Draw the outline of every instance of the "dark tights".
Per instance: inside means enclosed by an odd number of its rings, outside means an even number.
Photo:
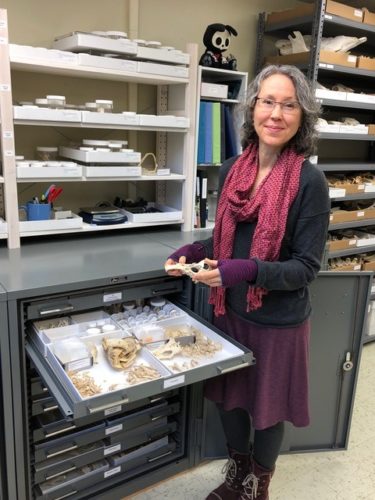
[[[218,404],[219,412],[228,446],[233,449],[241,453],[248,453],[250,449],[251,420],[247,411],[241,408],[236,408],[227,412]],[[262,430],[254,430],[253,456],[256,462],[260,465],[267,469],[273,469],[279,455],[284,433],[284,422],[279,422],[273,426]]]

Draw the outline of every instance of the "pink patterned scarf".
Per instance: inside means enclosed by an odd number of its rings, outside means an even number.
[[[249,257],[267,261],[276,261],[279,256],[281,243],[285,233],[288,212],[298,192],[301,169],[304,157],[291,149],[286,149],[281,153],[271,171],[258,188],[253,197],[249,198],[249,193],[256,179],[258,171],[258,144],[250,144],[233,165],[226,178],[218,205],[214,233],[214,259],[227,259],[232,257],[235,232],[238,222],[257,220]],[[254,310],[262,306],[262,297],[269,292],[263,288],[250,286],[247,295],[247,312]],[[209,303],[214,305],[215,315],[225,314],[225,287],[211,288]]]

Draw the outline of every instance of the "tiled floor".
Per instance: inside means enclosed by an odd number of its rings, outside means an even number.
[[[271,500],[371,500],[375,498],[375,341],[364,346],[358,382],[348,450],[344,451],[283,455],[279,458],[276,471],[271,484],[270,495]],[[204,500],[208,493],[222,481],[220,471],[226,460],[218,460],[206,463],[194,469],[174,477],[128,498],[132,500]]]

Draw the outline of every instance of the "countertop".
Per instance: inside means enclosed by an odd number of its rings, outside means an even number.
[[[211,230],[201,230],[189,232],[183,232],[179,230],[153,230],[147,232],[104,234],[58,238],[47,240],[22,240],[22,248],[16,249],[0,248],[0,284],[7,293],[12,296],[40,294],[40,289],[47,293],[113,284],[113,278],[121,277],[129,281],[165,276],[164,265],[166,259],[172,250],[198,239],[205,239],[211,235]]]

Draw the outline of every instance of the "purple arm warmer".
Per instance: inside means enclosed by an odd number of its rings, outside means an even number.
[[[221,276],[222,282],[222,286],[227,287],[231,287],[243,281],[246,281],[251,283],[255,282],[257,276],[258,270],[257,262],[253,259],[222,259],[218,261],[218,268]]]
[[[173,260],[178,263],[180,257],[185,256],[186,258],[186,263],[195,263],[200,261],[205,258],[205,250],[204,246],[198,243],[194,243],[192,244],[188,244],[181,247],[171,254],[168,258]]]

